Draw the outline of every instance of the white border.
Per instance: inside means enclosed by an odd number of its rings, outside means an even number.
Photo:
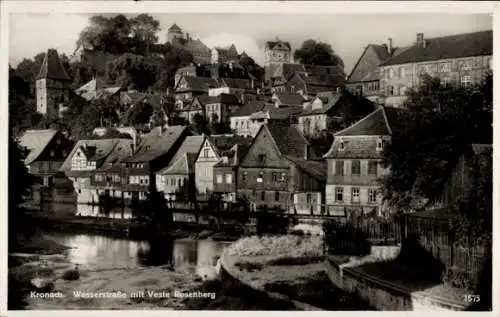
[[[496,2],[436,1],[330,1],[296,1],[292,2],[278,1],[160,1],[41,1],[1,1],[0,54],[0,97],[1,105],[0,126],[2,130],[2,141],[0,141],[0,157],[1,165],[0,176],[3,187],[0,193],[0,223],[2,236],[0,248],[1,277],[0,284],[0,315],[49,317],[58,316],[119,316],[123,314],[141,316],[174,316],[181,315],[216,316],[222,315],[232,316],[236,312],[152,311],[14,311],[6,313],[7,295],[7,190],[8,102],[8,83],[9,13],[135,13],[139,12],[160,13],[249,13],[270,14],[274,13],[287,14],[345,14],[352,13],[357,14],[426,13],[460,14],[487,13],[494,15],[494,30],[498,30],[500,25],[498,17],[500,11]],[[344,312],[285,312],[289,316],[304,316],[304,314],[351,316],[363,314],[372,316],[401,315],[416,315],[420,312]],[[493,257],[493,267],[500,267],[500,263],[495,251],[500,251],[499,216],[495,216],[493,226]],[[494,268],[493,275],[493,312],[498,314],[500,298],[499,286],[500,274]],[[500,36],[494,31],[494,69],[500,69],[500,62],[497,58]],[[494,216],[500,204],[500,198],[495,189],[494,196]],[[494,168],[494,188],[498,190],[499,169]],[[498,73],[494,73],[494,91],[500,91]],[[236,314],[250,316],[262,313],[242,311]],[[270,316],[284,315],[284,312],[264,312]],[[494,134],[494,142],[496,147],[498,132],[495,123]],[[499,122],[500,115],[494,110],[494,123]],[[425,316],[443,315],[443,313],[425,312]],[[498,94],[494,93],[494,105],[500,102]],[[459,312],[455,315],[468,315],[477,313]],[[494,150],[495,162],[499,154]],[[493,315],[493,313],[479,313],[483,315]]]

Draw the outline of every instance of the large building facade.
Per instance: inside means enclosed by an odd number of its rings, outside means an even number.
[[[418,89],[425,75],[440,79],[443,84],[458,85],[466,87],[480,83],[488,72],[492,69],[493,35],[492,31],[477,32],[429,39],[425,38],[423,33],[417,33],[416,43],[400,54],[390,58],[380,65],[379,69],[380,75],[380,92],[385,98],[385,105],[398,107],[402,106],[407,97],[408,89]]]

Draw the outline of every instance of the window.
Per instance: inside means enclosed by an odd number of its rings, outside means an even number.
[[[381,151],[383,150],[384,142],[382,139],[378,139],[377,142],[377,151]]]
[[[351,199],[353,203],[359,203],[360,189],[357,187],[352,187],[351,190]]]
[[[204,156],[205,158],[209,157],[209,149],[204,149]]]
[[[343,188],[341,187],[337,187],[335,191],[335,200],[338,202],[342,202],[343,200]]]
[[[337,160],[335,163],[335,175],[342,176],[344,175],[344,161],[342,160]]]
[[[394,87],[392,86],[388,86],[387,89],[387,94],[388,96],[392,96],[394,93]]]
[[[265,163],[266,159],[266,155],[264,154],[259,154],[258,158],[260,163],[263,164]]]
[[[275,194],[275,201],[279,201],[280,199],[280,195],[278,191],[276,191]]]
[[[368,175],[377,175],[377,172],[378,162],[374,161],[369,161],[368,164]]]
[[[400,69],[399,67],[399,76],[400,78],[404,78],[405,76],[405,70],[402,66]]]
[[[470,87],[472,84],[472,76],[468,75],[466,75],[461,77],[461,83],[462,87]]]
[[[181,185],[181,179],[179,179],[181,178],[177,179],[177,186],[180,187]]]
[[[226,174],[226,182],[227,184],[231,184],[232,182],[232,174]]]
[[[351,174],[354,175],[360,175],[360,161],[358,160],[353,160],[352,163],[351,170]]]
[[[368,202],[371,203],[376,203],[377,199],[377,190],[375,189],[369,189],[368,196]]]
[[[406,95],[406,87],[404,86],[400,86],[400,95]]]
[[[216,177],[216,182],[220,184],[221,183],[223,182],[223,178],[222,175],[218,174]]]
[[[242,177],[242,181],[245,182],[246,182],[248,176],[248,172],[244,171],[246,172],[243,172]]]
[[[394,70],[393,69],[389,69],[389,78],[393,78],[394,76]]]
[[[286,182],[287,180],[287,174],[286,173],[282,173],[281,176],[280,182],[281,181],[282,182]]]
[[[262,194],[259,196],[261,196],[260,199],[261,201],[265,201],[265,192],[264,191],[260,193]]]
[[[311,193],[307,193],[306,198],[307,205],[308,204],[312,203],[311,202]]]
[[[264,174],[263,172],[259,172],[257,180],[258,183],[262,183],[263,182],[263,178]]]
[[[339,148],[340,151],[344,151],[345,150],[345,146],[344,141],[340,141]]]
[[[274,182],[278,182],[279,177],[279,173],[272,173],[272,181]]]

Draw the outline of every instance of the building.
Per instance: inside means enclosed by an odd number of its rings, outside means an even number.
[[[422,82],[423,75],[428,75],[439,78],[443,84],[461,85],[465,87],[480,83],[488,72],[492,69],[493,41],[493,31],[483,31],[478,32],[426,39],[423,33],[417,33],[416,43],[401,53],[390,58],[380,65],[379,69],[381,76],[380,89],[385,99],[385,105],[402,106],[407,97],[406,92],[410,89],[418,89]]]
[[[170,26],[167,32],[167,42],[171,43],[175,41],[177,39],[184,39],[184,35],[182,30],[178,25],[174,23],[174,24]]]
[[[343,78],[337,76],[313,75],[307,72],[296,72],[282,84],[274,86],[275,91],[289,92],[302,95],[306,99],[313,99],[318,93],[332,91],[340,90],[344,87],[345,81]]]
[[[156,173],[156,187],[159,192],[163,192],[167,200],[180,200],[193,201],[196,197],[195,174],[195,162],[206,137],[204,136],[187,136],[182,144],[170,162],[168,166],[162,169]]]
[[[186,126],[170,126],[166,128],[159,127],[142,136],[136,150],[131,156],[126,158],[121,164],[125,171],[127,182],[122,188],[130,194],[128,198],[144,199],[148,191],[157,187],[155,183],[156,181],[156,173],[160,170],[169,165],[171,161],[186,138],[191,132]]]
[[[326,201],[330,214],[341,215],[348,213],[364,214],[374,212],[379,215],[383,211],[382,196],[379,192],[380,184],[378,179],[390,172],[381,165],[385,146],[391,141],[391,137],[395,131],[398,118],[398,109],[386,107],[380,107],[373,112],[347,128],[336,133],[331,148],[324,157],[327,162],[328,169],[326,191]]]
[[[75,93],[87,101],[91,102],[90,101],[98,99],[110,100],[114,99],[115,101],[119,102],[120,98],[120,93],[121,87],[117,86],[113,87],[109,87],[103,79],[95,78],[75,90]]]
[[[296,128],[276,122],[270,122],[262,126],[250,145],[247,154],[242,158],[238,168],[237,189],[237,197],[244,197],[253,203],[255,207],[264,206],[271,208],[277,207],[288,212],[301,214],[320,213],[325,184],[326,166],[324,162],[310,159],[315,157],[310,148],[309,144]]]
[[[292,59],[291,52],[291,46],[289,42],[282,41],[278,38],[274,41],[267,41],[264,48],[264,68],[274,64],[290,64]]]
[[[19,142],[20,146],[25,148],[29,151],[24,161],[25,164],[30,174],[41,178],[44,186],[51,186],[61,167],[66,158],[73,147],[73,143],[66,138],[59,130],[47,129],[45,130],[28,130],[20,137]]]
[[[216,88],[220,85],[216,79],[208,77],[183,76],[179,81],[175,87],[175,97],[177,101],[193,100],[195,96],[202,95],[207,95],[210,88]]]
[[[300,64],[284,63],[279,64],[271,64],[265,67],[265,80],[266,84],[270,87],[272,91],[279,91],[284,92],[286,91],[285,86],[288,80],[297,72],[302,73],[306,73],[304,65]]]
[[[61,62],[56,49],[49,49],[46,53],[39,72],[36,78],[36,89],[37,111],[38,112],[50,118],[55,118],[59,117],[59,111],[65,103],[69,102],[69,98],[71,89],[70,86],[72,81]]]
[[[252,139],[247,137],[247,143],[243,144],[236,144],[231,148],[220,153],[222,160],[218,163],[214,165],[213,169],[214,179],[213,178],[214,193],[218,194],[224,202],[236,202],[237,196],[237,183],[238,167],[241,160],[246,154]]]
[[[237,144],[244,145],[249,143],[250,138],[248,138],[232,134],[226,134],[224,135],[214,135],[208,136],[205,140],[201,150],[196,160],[195,167],[195,181],[198,195],[201,199],[208,198],[211,193],[213,193],[214,185],[214,180],[213,167],[218,163],[224,159],[222,153],[229,150]]]
[[[123,190],[123,185],[127,183],[126,173],[120,167],[121,162],[132,155],[134,150],[134,141],[130,138],[122,138],[104,139],[97,138],[91,139],[79,140],[73,148],[62,165],[60,169],[73,183],[76,194],[78,204],[99,204],[103,199],[103,197],[113,197],[119,199],[128,198],[129,192]]]
[[[380,65],[391,57],[399,54],[408,48],[399,48],[393,47],[393,41],[389,37],[388,44],[376,45],[378,44],[368,44],[365,48],[348,77],[346,87],[350,92],[357,95],[361,95],[374,102],[379,103],[381,97],[380,82],[380,76],[379,65]]]
[[[209,123],[229,123],[231,114],[235,113],[241,106],[240,102],[236,96],[231,94],[222,93],[216,96],[202,96],[196,97],[195,101],[193,101],[193,105],[197,101],[204,107],[205,113],[206,118]]]
[[[231,60],[237,60],[238,58],[238,53],[236,48],[234,44],[229,45],[231,46],[225,47],[214,47],[211,52],[211,63],[214,64],[219,64],[227,62]]]
[[[304,136],[309,137],[325,130],[329,130],[333,122],[340,122],[348,117],[360,119],[373,111],[375,106],[372,102],[360,96],[353,96],[352,94],[339,92],[326,92],[317,94],[316,98],[309,102],[303,102],[303,110],[298,117],[298,127]]]
[[[253,114],[262,110],[265,106],[265,101],[261,99],[256,99],[249,102],[243,105],[233,113],[231,114],[230,119],[230,127],[237,135],[246,136],[251,136],[256,135],[250,118]]]
[[[262,126],[270,122],[277,122],[284,126],[295,126],[298,122],[298,117],[302,110],[302,105],[292,104],[290,105],[281,103],[283,99],[286,103],[288,101],[281,96],[281,99],[273,99],[270,103],[265,103],[263,107],[259,111],[254,113],[249,117],[252,136],[256,135]],[[296,102],[297,99],[293,98],[289,98],[291,102]]]
[[[255,85],[254,80],[249,79],[235,78],[217,78],[217,86],[213,88],[209,89],[208,96],[216,96],[222,93],[238,96],[241,102],[244,102],[243,96],[249,94],[256,94],[256,89]]]

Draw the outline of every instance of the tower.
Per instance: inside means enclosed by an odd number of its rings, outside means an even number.
[[[289,42],[283,42],[278,38],[274,41],[268,41],[265,46],[264,52],[265,56],[264,66],[269,66],[273,64],[291,63],[291,47]]]
[[[174,23],[168,30],[167,37],[167,41],[171,43],[176,38],[184,38],[184,35],[181,28],[177,25]]]
[[[58,117],[60,108],[62,104],[69,101],[69,95],[70,91],[71,79],[64,68],[55,49],[49,49],[46,54],[39,73],[36,79],[37,112],[38,112],[50,118],[54,118]]]

